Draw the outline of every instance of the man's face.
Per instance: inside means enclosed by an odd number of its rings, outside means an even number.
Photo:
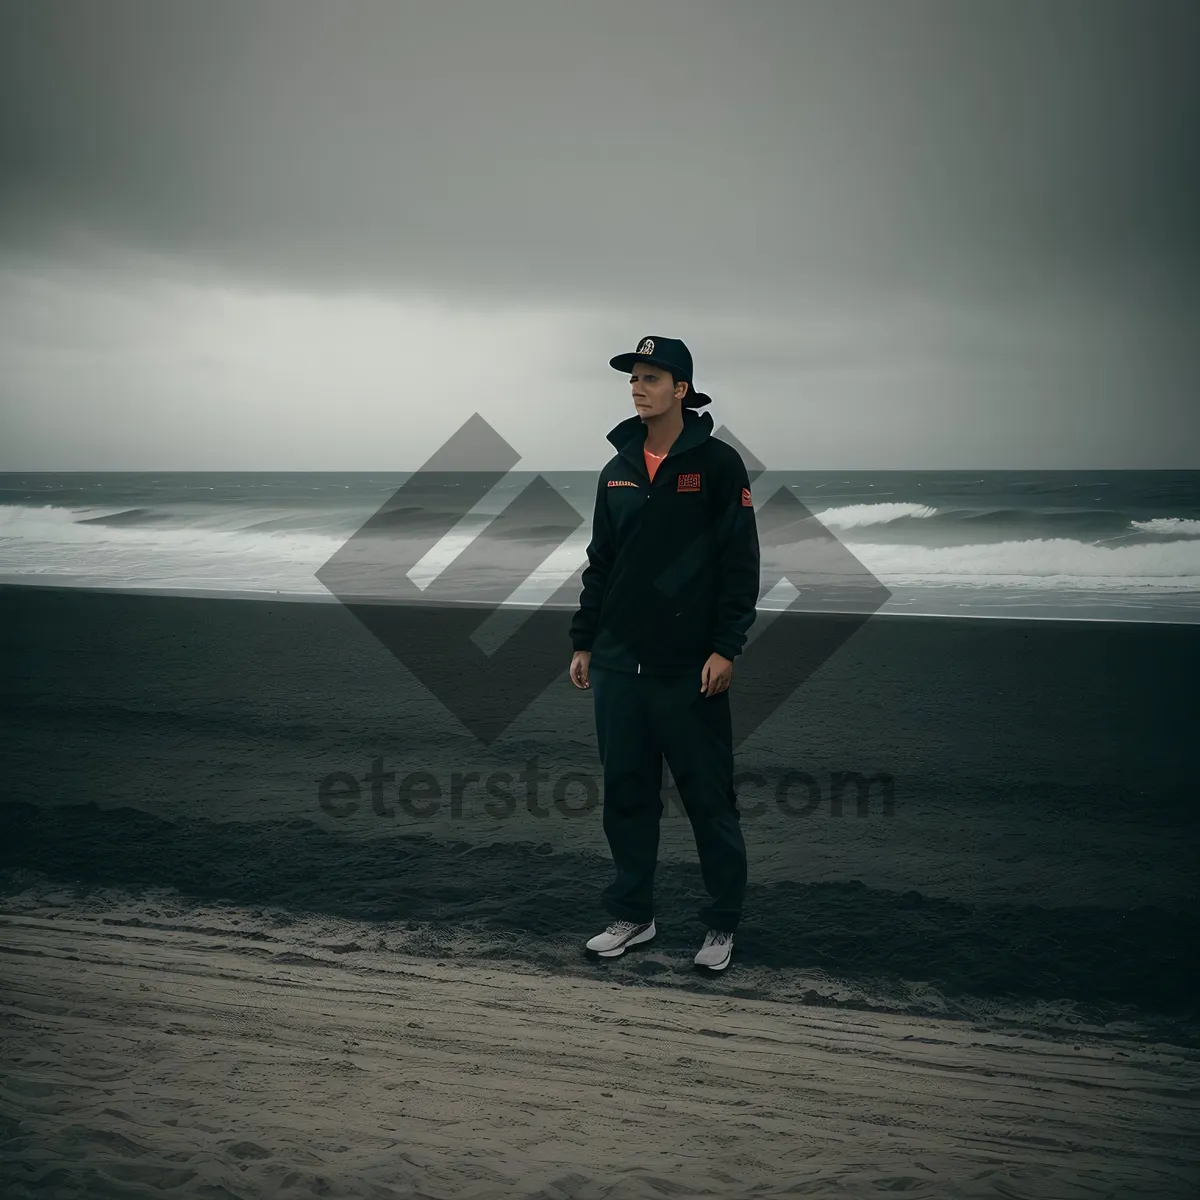
[[[631,390],[636,412],[643,419],[659,415],[668,411],[676,401],[683,399],[689,385],[685,382],[673,383],[671,375],[665,369],[649,363],[639,361],[634,363],[630,378]]]

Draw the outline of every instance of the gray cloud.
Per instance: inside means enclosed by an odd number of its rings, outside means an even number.
[[[43,1],[6,4],[0,65],[3,208],[6,244],[28,246],[65,216],[131,241],[303,286],[418,286],[453,292],[618,298],[676,287],[715,303],[807,302],[878,288],[1006,296],[1046,287],[1068,291],[1136,280],[1158,296],[1195,301],[1200,238],[1196,141],[1200,104],[1194,67],[1200,12],[1191,2],[864,2],[519,4],[136,3],[68,4]]]
[[[1054,454],[1033,435],[1041,465],[1068,465],[1074,439],[1112,466],[1139,425],[1132,406],[1150,404],[1158,441],[1139,443],[1140,462],[1171,459],[1197,424],[1195,345],[1200,318],[1199,6],[1191,0],[825,0],[544,3],[304,3],[294,0],[63,3],[58,0],[9,0],[0,11],[0,268],[47,270],[56,259],[126,280],[131,271],[309,292],[434,296],[485,309],[539,302],[598,315],[595,342],[569,361],[574,372],[611,351],[614,313],[630,313],[622,343],[648,332],[706,331],[716,383],[761,384],[801,373],[850,410],[856,395],[872,414],[909,403],[914,428],[958,411],[962,432],[939,432],[938,455],[979,458],[969,416],[1026,389],[1012,420],[1032,421],[1052,401]],[[23,309],[23,338],[46,341],[44,358],[21,358],[23,378],[50,393],[54,327]],[[871,436],[873,462],[897,444],[895,427],[877,423],[836,436],[834,414],[821,429],[831,452]],[[0,312],[28,305],[25,285],[0,299]],[[927,435],[911,432],[906,454],[919,465]],[[1014,466],[1022,441],[989,448]],[[63,340],[104,337],[79,326]]]

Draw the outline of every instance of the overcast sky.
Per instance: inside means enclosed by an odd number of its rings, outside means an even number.
[[[743,0],[478,2],[0,0],[0,469],[414,469],[476,410],[523,455],[520,469],[596,469],[613,453],[603,434],[632,411],[627,380],[606,362],[648,333],[687,340],[712,413],[771,469],[1200,467],[1200,10],[1192,0]]]

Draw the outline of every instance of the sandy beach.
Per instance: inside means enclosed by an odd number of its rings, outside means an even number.
[[[1091,1200],[1195,1195],[1200,1189],[1200,1017],[1189,970],[1199,943],[1194,792],[1185,751],[1196,723],[1194,626],[898,619],[867,625],[737,751],[752,879],[731,969],[709,977],[693,968],[703,891],[690,826],[677,810],[665,816],[655,894],[659,938],[618,960],[588,960],[582,943],[606,921],[598,900],[612,869],[597,807],[559,785],[597,769],[590,698],[560,679],[491,746],[481,745],[339,606],[0,588],[0,623],[9,653],[0,681],[6,796],[0,808],[0,1196],[29,1200],[155,1197],[511,1197],[990,1196]],[[847,770],[894,780],[894,807],[838,802],[826,781]],[[809,773],[819,801],[796,811],[779,789],[793,767]],[[357,800],[328,812],[318,789],[331,776],[359,781]],[[402,782],[430,780],[439,802],[409,812]],[[493,780],[507,781],[508,806],[489,810]]]
[[[168,894],[138,898],[108,889],[81,900],[48,882],[7,897],[0,908],[0,948],[4,960],[0,1172],[6,1197],[267,1196],[617,1198],[679,1196],[833,1196],[1191,1197],[1200,1183],[1200,1051],[1084,1027],[1072,1032],[858,1010],[830,981],[792,980],[811,1002],[755,1000],[736,964],[722,977],[701,977],[686,956],[668,954],[651,976],[654,946],[610,962],[590,962],[573,943],[548,945],[554,969],[520,962],[503,940],[408,923],[355,922],[233,905],[189,905]]]

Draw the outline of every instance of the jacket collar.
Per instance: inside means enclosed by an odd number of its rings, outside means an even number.
[[[643,455],[647,429],[642,417],[635,415],[617,424],[608,434],[607,438],[621,455],[645,471],[645,461]],[[713,426],[712,416],[707,413],[698,413],[693,409],[686,407],[683,411],[684,426],[669,450],[666,458],[671,458],[702,444],[709,439]]]

